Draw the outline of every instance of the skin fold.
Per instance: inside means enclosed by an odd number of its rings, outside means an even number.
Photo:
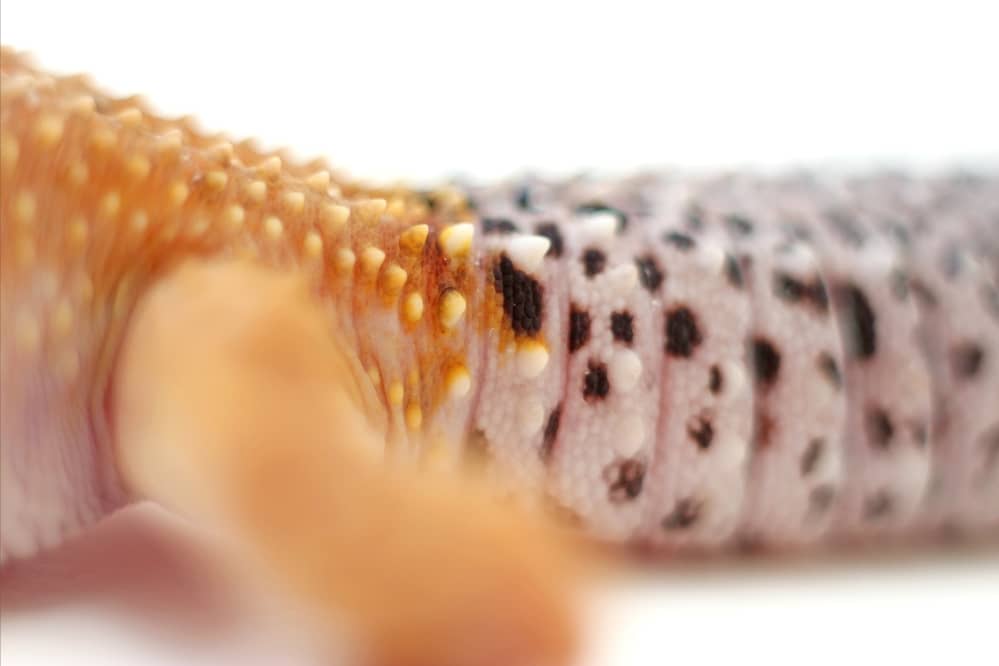
[[[328,626],[345,627],[369,663],[390,665],[570,664],[576,643],[571,563],[559,539],[537,515],[501,505],[482,482],[456,473],[448,460],[448,424],[460,420],[461,374],[474,360],[461,357],[463,328],[454,323],[454,294],[469,293],[461,245],[448,244],[448,228],[460,220],[462,204],[446,191],[429,198],[405,191],[369,191],[319,170],[196,132],[186,123],[158,118],[133,100],[111,100],[80,78],[57,79],[40,72],[11,50],[2,51],[0,119],[3,158],[0,237],[2,424],[0,452],[4,512],[0,556],[4,560],[33,555],[132,501],[149,498],[214,530],[230,549]],[[446,334],[434,355],[389,358],[378,340],[358,341],[386,322],[386,312],[400,312],[392,330],[425,341]],[[402,398],[391,376],[373,385],[371,368],[404,369]],[[422,296],[421,317],[414,317],[413,294]]]

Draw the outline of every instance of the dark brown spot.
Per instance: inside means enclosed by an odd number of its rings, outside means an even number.
[[[967,342],[958,345],[951,349],[950,358],[952,372],[957,379],[962,380],[970,380],[977,376],[982,368],[985,357],[985,352],[981,346],[973,342]]]
[[[809,243],[813,241],[814,235],[811,229],[801,222],[789,221],[785,221],[780,226],[792,242],[799,243]]]
[[[877,349],[876,316],[864,292],[854,284],[845,284],[837,289],[837,303],[842,312],[843,330],[846,348],[853,357],[866,360],[874,356]]]
[[[826,442],[824,438],[818,437],[811,440],[808,445],[801,458],[800,464],[801,476],[809,476],[814,471],[821,460],[825,452]]]
[[[669,245],[671,245],[682,251],[690,251],[696,244],[695,239],[688,235],[678,232],[665,232],[662,237],[663,242]]]
[[[557,258],[562,256],[564,248],[564,241],[557,224],[549,222],[539,223],[535,228],[535,233],[549,239],[551,244],[545,256],[551,256]]]
[[[880,449],[886,449],[890,446],[895,430],[889,415],[884,409],[879,406],[873,405],[868,407],[865,420],[868,439],[871,445]]]
[[[519,231],[518,227],[510,220],[506,218],[482,218],[481,223],[484,234],[494,234],[503,235],[515,233]]]
[[[827,291],[821,279],[817,276],[807,281],[800,280],[789,274],[782,272],[777,272],[774,276],[774,293],[780,299],[793,304],[807,304],[815,307],[817,311],[824,314],[828,312],[829,304]]]
[[[700,516],[703,504],[690,498],[686,498],[678,501],[675,505],[671,513],[664,518],[661,523],[661,527],[667,531],[672,531],[688,529],[696,524]]]
[[[532,206],[530,186],[526,185],[519,187],[515,196],[515,203],[518,208],[525,211],[531,210]]]
[[[560,425],[561,413],[561,403],[554,408],[548,418],[543,433],[543,440],[540,452],[540,456],[543,461],[547,462],[550,458]]]
[[[583,394],[584,398],[587,402],[591,402],[604,399],[609,393],[611,387],[608,378],[606,365],[593,360],[589,360],[587,370],[584,376],[583,387]]]
[[[609,484],[609,500],[613,503],[622,503],[636,499],[642,492],[646,470],[645,464],[637,460],[627,459],[613,464],[605,470],[605,477]]]
[[[732,234],[740,236],[750,236],[754,231],[754,224],[747,218],[737,214],[732,214],[725,217],[724,221],[726,226]]]
[[[831,506],[835,498],[836,492],[834,487],[827,484],[816,486],[809,494],[809,512],[813,515],[825,513]]]
[[[757,415],[754,425],[754,448],[757,450],[763,450],[769,447],[777,426],[776,422],[770,414],[765,412],[760,412]]]
[[[843,379],[841,371],[835,358],[828,352],[821,352],[817,358],[817,365],[821,374],[825,377],[836,390],[841,390],[843,385]]]
[[[708,415],[702,414],[691,419],[687,428],[688,435],[695,441],[700,449],[705,450],[711,447],[714,436],[714,432],[713,425]]]
[[[654,258],[650,255],[646,255],[642,257],[636,258],[635,262],[638,272],[640,282],[645,289],[651,293],[656,291],[661,285],[664,279],[664,275]]]
[[[591,278],[601,273],[605,269],[606,263],[606,255],[600,250],[594,248],[590,248],[585,250],[582,256],[582,263],[584,268],[584,272],[586,276]]]
[[[734,287],[738,288],[742,288],[744,285],[743,271],[735,257],[727,254],[725,260],[725,271],[728,282]]]
[[[886,490],[880,490],[873,495],[865,499],[863,509],[863,515],[866,520],[875,520],[883,518],[890,514],[894,506],[895,502],[891,493]]]
[[[702,209],[696,205],[691,205],[688,209],[685,216],[685,224],[688,229],[695,232],[703,231],[704,225],[704,214]]]
[[[611,329],[613,337],[616,341],[622,342],[630,346],[634,340],[633,319],[633,315],[629,312],[625,311],[613,312],[611,318]]]
[[[723,388],[723,377],[722,372],[718,365],[712,365],[709,372],[709,390],[714,394],[719,394]]]
[[[697,320],[693,312],[687,306],[676,306],[666,314],[665,327],[665,350],[667,354],[677,357],[690,358],[695,350],[703,341],[702,335],[698,327]]]
[[[759,336],[753,342],[752,356],[753,360],[753,366],[756,382],[767,388],[771,387],[777,380],[781,364],[781,356],[770,341]]]
[[[575,352],[584,346],[588,341],[590,337],[590,332],[591,320],[587,311],[579,309],[574,303],[570,309],[568,345],[570,353]]]
[[[515,333],[525,335],[534,335],[540,331],[543,311],[543,298],[541,285],[530,275],[516,268],[511,260],[504,253],[493,267],[493,284],[496,291],[502,295],[503,308]]]
[[[916,422],[911,425],[912,438],[920,448],[925,448],[928,441],[928,426],[923,422]]]

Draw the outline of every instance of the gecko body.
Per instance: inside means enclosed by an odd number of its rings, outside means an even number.
[[[737,544],[800,545],[873,535],[919,534],[947,527],[993,533],[999,523],[999,251],[999,187],[994,177],[917,179],[880,175],[859,179],[647,176],[611,181],[534,182],[421,192],[360,186],[317,163],[306,164],[196,129],[186,121],[160,118],[136,100],[107,97],[82,78],[52,78],[5,49],[2,71],[2,408],[0,559],[30,555],[128,502],[110,453],[115,425],[107,412],[118,354],[132,314],[150,288],[187,260],[245,260],[304,276],[334,335],[350,350],[349,366],[389,458],[454,460],[483,451],[518,489],[549,496],[597,537],[673,549],[730,547]]]

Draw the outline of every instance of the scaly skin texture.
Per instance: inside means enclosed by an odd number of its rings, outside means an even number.
[[[758,545],[793,549],[838,540],[909,538],[948,529],[987,535],[999,526],[999,370],[999,292],[996,287],[998,185],[994,179],[671,177],[508,185],[427,193],[360,185],[316,162],[305,164],[198,131],[188,121],[159,118],[135,99],[109,99],[80,78],[55,79],[3,52],[2,192],[3,516],[0,558],[31,553],[137,496],[155,499],[232,535],[284,585],[325,612],[340,604],[383,663],[514,664],[546,657],[559,664],[571,653],[572,632],[559,551],[550,538],[483,499],[481,485],[446,474],[414,475],[412,461],[452,464],[485,453],[502,489],[532,499],[546,495],[596,537],[672,550]],[[422,574],[448,552],[462,563],[437,577]],[[362,545],[383,544],[373,556]]]
[[[477,299],[467,212],[459,195],[447,188],[427,195],[399,189],[371,190],[321,169],[199,133],[186,121],[159,118],[135,99],[111,99],[80,77],[56,78],[39,71],[17,53],[2,51],[0,105],[0,300],[2,379],[0,560],[31,555],[134,499],[152,499],[215,528],[322,621],[345,623],[373,663],[423,665],[568,663],[575,644],[566,559],[552,534],[534,519],[497,505],[477,483],[444,471],[415,473],[410,465],[385,468],[384,458],[451,461],[469,422],[481,327],[496,316]]]

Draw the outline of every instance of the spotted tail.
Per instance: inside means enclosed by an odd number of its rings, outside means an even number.
[[[106,96],[81,77],[52,77],[4,49],[0,106],[0,225],[3,382],[0,460],[12,479],[0,485],[5,512],[0,553],[25,554],[93,521],[125,500],[116,481],[105,412],[113,362],[131,312],[152,283],[190,259],[252,261],[305,276],[337,336],[352,349],[351,364],[391,456],[456,458],[481,451],[518,487],[546,495],[600,538],[672,549],[754,543],[797,545],[833,538],[924,533],[947,527],[993,532],[999,523],[999,184],[995,177],[844,179],[656,176],[414,191],[363,186],[316,162],[307,163],[201,131],[184,119],[164,119],[135,99]]]

